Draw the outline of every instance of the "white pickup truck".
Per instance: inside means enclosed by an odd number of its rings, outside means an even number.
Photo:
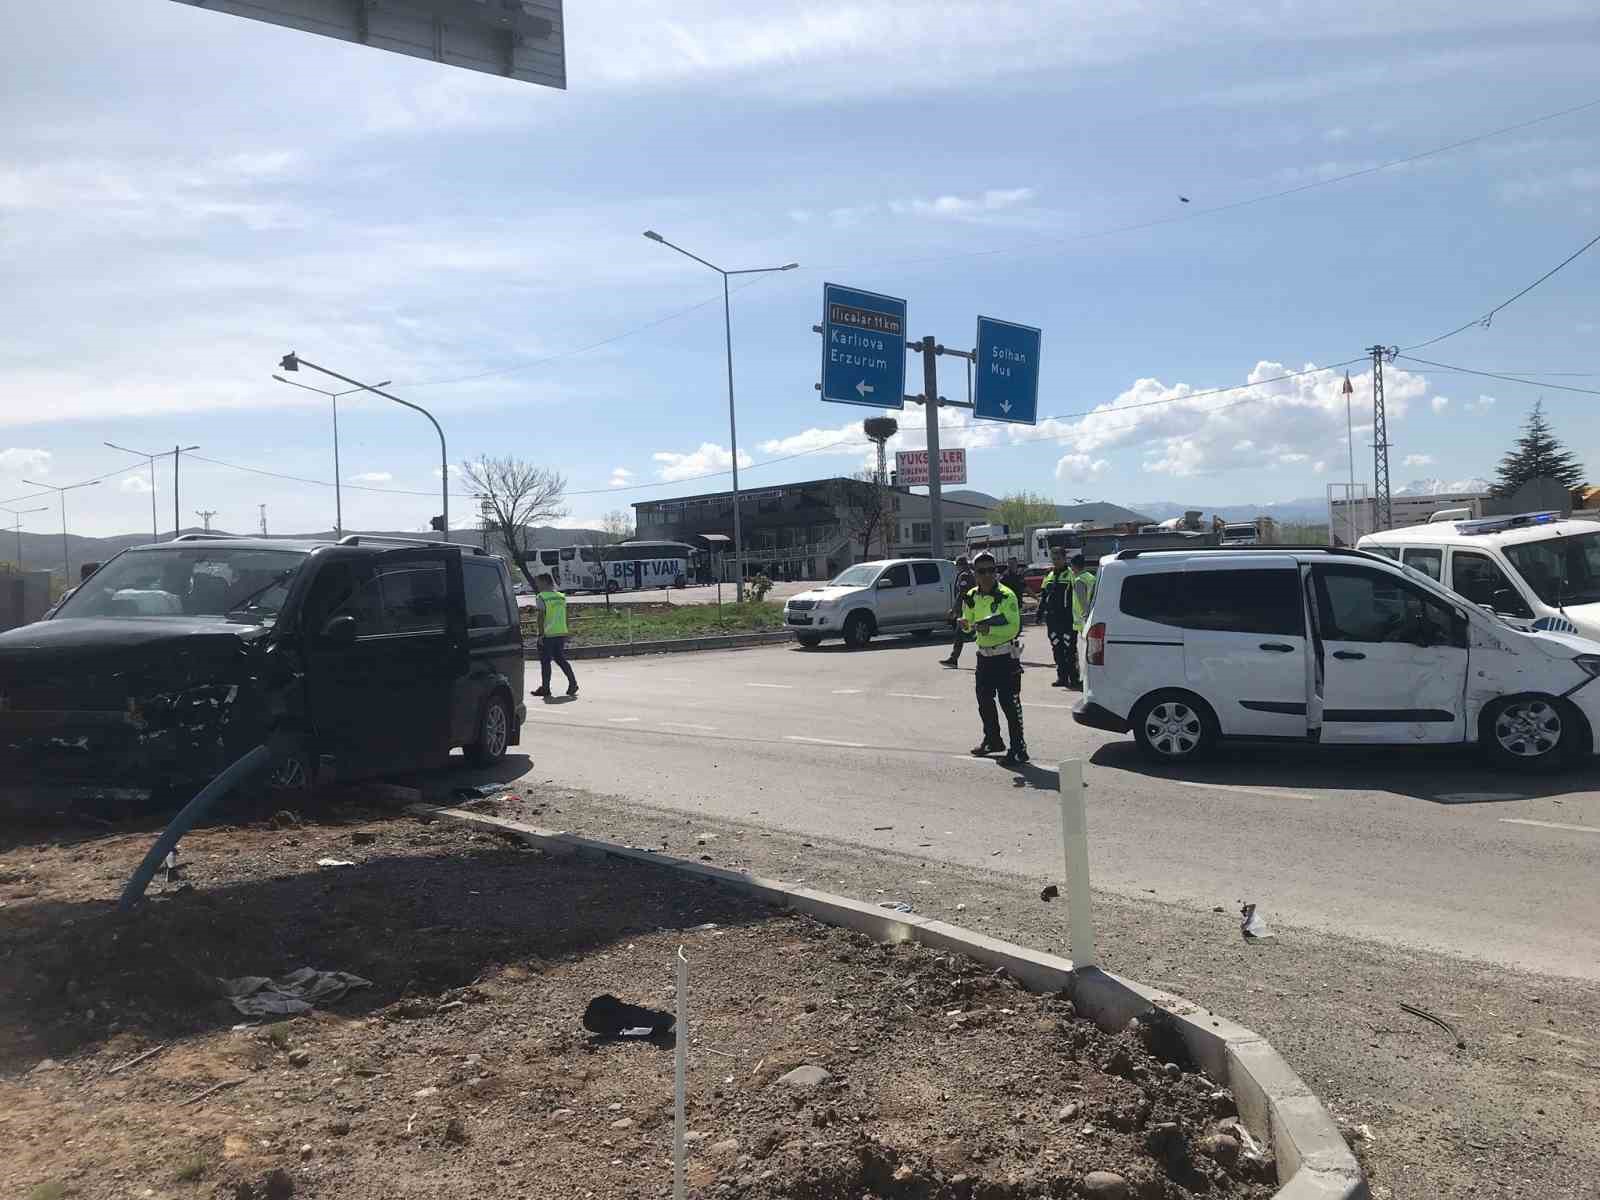
[[[947,629],[955,598],[955,568],[953,562],[930,559],[896,559],[859,563],[845,569],[827,584],[789,598],[785,606],[785,622],[803,646],[813,647],[830,637],[842,637],[849,647],[862,647],[876,634],[909,633],[924,637],[937,630]]]

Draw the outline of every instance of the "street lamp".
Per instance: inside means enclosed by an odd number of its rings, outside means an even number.
[[[71,589],[65,497],[67,492],[90,486],[98,485],[101,480],[92,480],[73,485],[59,486],[23,479],[22,483],[56,492],[59,498],[62,522],[64,588]]]
[[[11,513],[14,520],[14,528],[16,535],[16,564],[19,572],[23,570],[21,532],[21,516],[47,511],[48,505],[25,510],[18,510],[0,507],[0,511]]]
[[[733,492],[734,536],[736,563],[736,596],[741,604],[744,599],[744,569],[739,491],[731,329],[730,276],[785,272],[797,268],[798,263],[789,263],[778,267],[726,270],[671,242],[654,230],[645,230],[643,236],[674,250],[715,271],[722,277],[724,293],[725,334]]]
[[[287,379],[280,375],[273,373],[272,378],[287,385],[315,392],[329,398],[332,404],[333,447],[336,502],[335,538],[342,536],[342,499],[340,466],[337,398],[367,389],[358,387],[339,392],[329,391]],[[372,386],[378,388],[388,386],[392,381],[386,380]]]
[[[174,539],[182,532],[179,518],[179,460],[182,453],[197,450],[200,446],[192,445],[187,447],[175,446],[172,450],[153,453],[137,450],[109,442],[103,442],[107,447],[145,458],[149,461],[151,476],[152,518],[153,540],[159,540],[158,520],[156,513],[155,482],[155,459],[171,454],[174,459]]]
[[[351,385],[355,391],[368,391],[384,397],[424,415],[434,427],[439,439],[441,454],[442,528],[441,535],[443,540],[449,542],[449,508],[448,501],[449,469],[446,439],[442,428],[432,414],[420,406],[380,390],[388,381],[375,385],[365,384],[299,357],[296,353],[290,352],[280,360],[280,369],[287,371],[297,371],[302,365]]]

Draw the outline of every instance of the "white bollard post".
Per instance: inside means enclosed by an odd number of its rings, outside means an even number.
[[[1070,759],[1059,762],[1058,770],[1070,940],[1070,955],[1075,969],[1095,966],[1095,957],[1090,889],[1085,793],[1081,759]]]
[[[688,1041],[687,1018],[687,987],[688,963],[681,944],[677,954],[676,974],[675,1115],[674,1142],[674,1200],[686,1200],[686,1163],[685,1158],[686,1112],[686,1064]]]

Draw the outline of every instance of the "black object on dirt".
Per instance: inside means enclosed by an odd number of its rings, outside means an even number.
[[[1040,899],[1045,902],[1049,902],[1060,895],[1059,889],[1057,885],[1051,884],[1042,889],[1040,895]]]
[[[673,1029],[676,1020],[671,1014],[626,1003],[609,993],[591,999],[582,1018],[583,1026],[592,1033],[609,1037],[651,1037],[663,1035]]]

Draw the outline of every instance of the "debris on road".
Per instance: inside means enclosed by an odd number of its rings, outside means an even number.
[[[317,860],[316,866],[327,868],[333,868],[348,867],[356,865],[354,861],[338,859],[330,857],[324,857]]]
[[[604,1037],[644,1038],[664,1035],[672,1030],[676,1020],[671,1014],[627,1003],[608,993],[594,998],[587,1005],[582,1020],[583,1026],[591,1032]]]
[[[1241,932],[1246,940],[1251,940],[1269,938],[1274,936],[1265,921],[1259,914],[1254,903],[1244,903],[1241,910]]]
[[[1047,903],[1061,896],[1057,885],[1051,884],[1041,889],[1040,900]]]
[[[1449,1033],[1455,1039],[1456,1049],[1466,1049],[1466,1043],[1457,1030],[1452,1024],[1426,1010],[1401,1002],[1400,1007],[1403,1011],[1428,1021]]]
[[[237,1011],[246,1016],[298,1015],[310,1012],[318,1002],[334,1003],[352,990],[371,986],[370,981],[343,971],[320,971],[304,966],[278,980],[253,976],[218,981],[222,991]]]
[[[164,1043],[120,1064],[111,1068],[106,1074],[114,1075],[148,1060],[167,1048]]]
[[[879,907],[902,913],[911,913],[915,911],[910,903],[903,901],[894,902],[892,901],[879,902]]]

